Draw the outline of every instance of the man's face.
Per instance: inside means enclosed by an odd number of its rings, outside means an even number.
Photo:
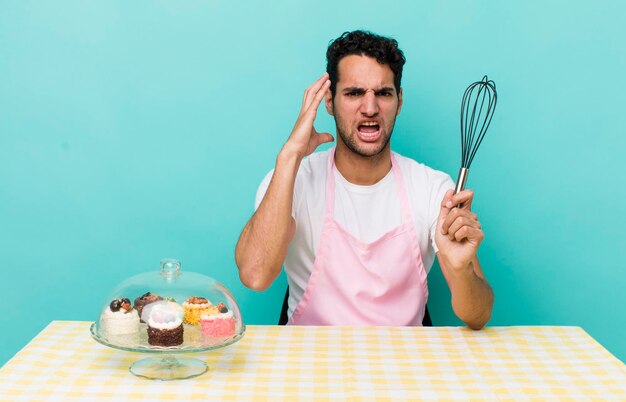
[[[326,97],[325,103],[328,113],[334,116],[340,141],[351,151],[361,156],[368,157],[378,155],[388,146],[395,122],[396,117],[400,112],[402,104],[402,93],[397,91],[394,85],[394,74],[388,65],[379,64],[374,58],[358,55],[350,55],[341,59],[338,65],[339,80],[336,84],[335,98],[331,99],[330,95]]]

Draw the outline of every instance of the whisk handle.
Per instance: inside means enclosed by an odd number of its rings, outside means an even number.
[[[455,194],[456,194],[465,189],[465,185],[468,177],[469,169],[467,168],[461,167],[463,168],[460,168],[456,184],[455,190]]]

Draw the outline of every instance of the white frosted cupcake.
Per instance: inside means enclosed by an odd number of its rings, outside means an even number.
[[[114,299],[101,315],[101,322],[107,335],[120,335],[133,334],[139,332],[139,316],[136,310],[132,306],[128,298],[121,299]]]

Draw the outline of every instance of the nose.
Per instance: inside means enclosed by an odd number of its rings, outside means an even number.
[[[377,102],[376,96],[373,90],[367,90],[363,96],[362,99],[360,110],[363,115],[369,117],[373,117],[377,115],[379,111],[379,108]]]

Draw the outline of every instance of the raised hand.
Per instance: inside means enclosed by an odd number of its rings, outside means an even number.
[[[330,85],[330,81],[326,72],[322,77],[305,90],[301,109],[298,118],[290,135],[282,151],[293,152],[301,158],[309,155],[314,152],[317,147],[323,143],[332,142],[334,139],[332,135],[328,133],[320,133],[315,130],[314,123],[319,105],[328,91]]]

